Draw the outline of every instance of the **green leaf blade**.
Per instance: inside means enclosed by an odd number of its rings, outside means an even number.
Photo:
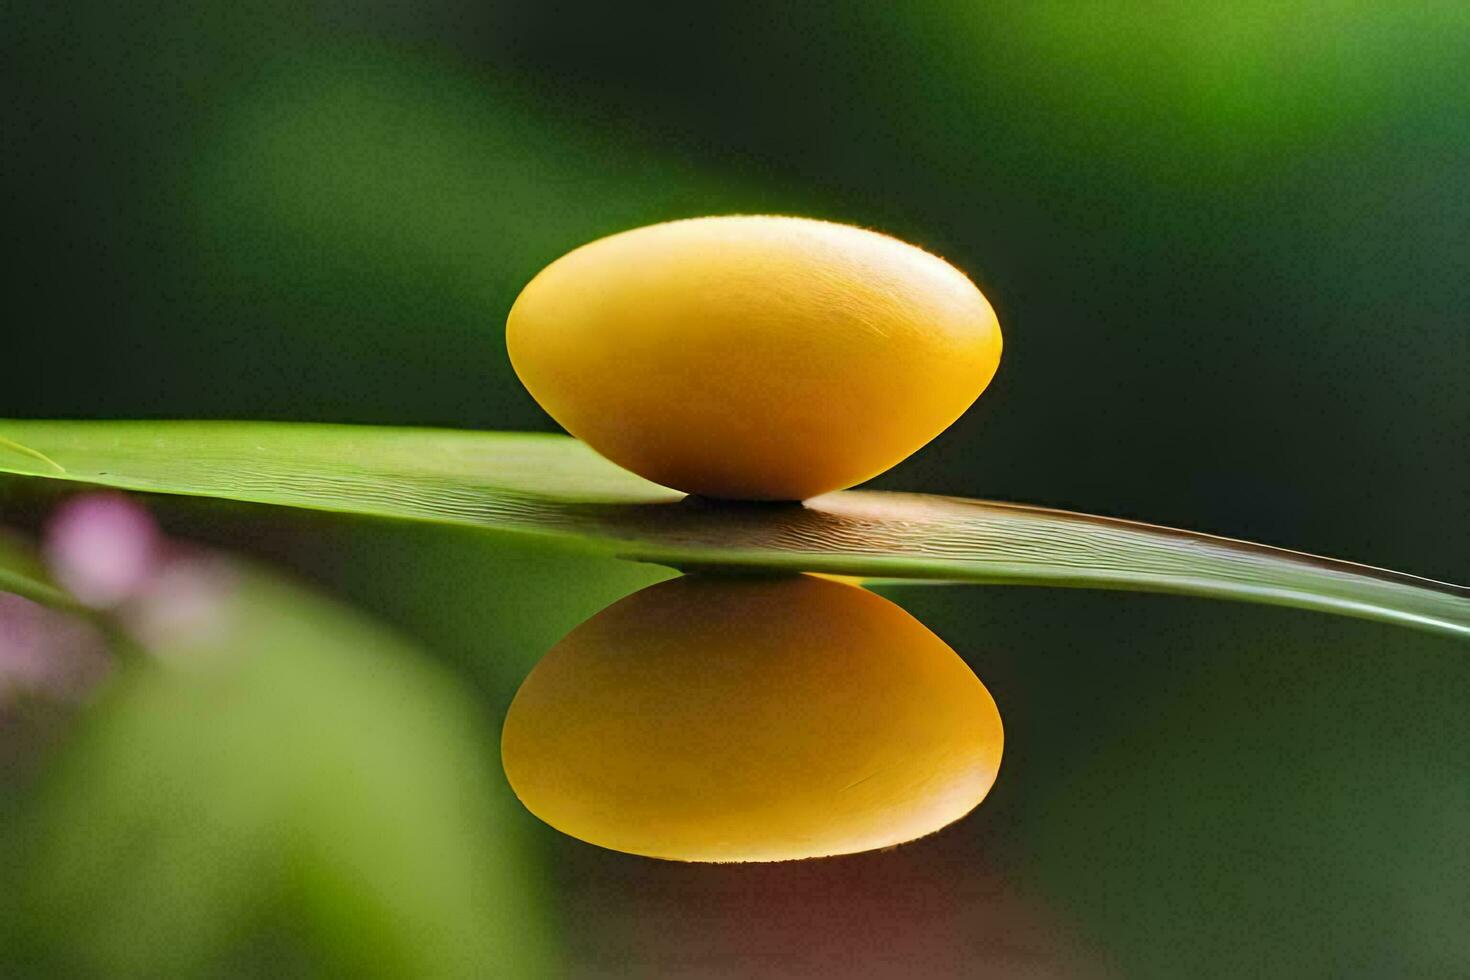
[[[0,592],[7,592],[40,604],[63,610],[76,610],[81,608],[74,599],[49,581],[39,562],[18,544],[0,536]]]
[[[630,560],[730,572],[811,571],[898,580],[1109,588],[1219,597],[1326,611],[1470,637],[1470,590],[1380,569],[1192,532],[1021,505],[872,491],[845,491],[794,505],[719,504],[687,498],[622,470],[574,440],[553,435],[272,423],[0,421],[0,438],[31,451],[0,450],[0,472],[90,483],[137,491],[184,494],[551,536]]]

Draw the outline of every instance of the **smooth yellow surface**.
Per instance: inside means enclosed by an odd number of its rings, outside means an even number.
[[[505,771],[516,794],[532,813],[570,836],[614,850],[683,861],[777,861],[866,851],[917,839],[961,818],[983,799],[994,782],[1002,754],[1003,730],[994,700],[967,665],[938,638],[895,604],[859,588],[802,575],[779,579],[678,578],[654,585],[616,603],[571,632],[532,671],[510,706],[501,743]]]
[[[613,461],[651,480],[683,491],[723,498],[797,500],[860,483],[893,466],[939,434],[968,408],[991,380],[1001,356],[1001,335],[993,310],[973,282],[941,258],[885,235],[845,225],[791,217],[729,216],[678,221],[636,229],[590,243],[550,264],[527,285],[508,316],[507,343],[512,365],[533,396],[565,429]]]

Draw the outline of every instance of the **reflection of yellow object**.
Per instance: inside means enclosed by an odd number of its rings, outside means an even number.
[[[508,317],[507,346],[515,370],[537,401],[564,427],[610,459],[660,484],[716,498],[797,500],[853,485],[887,470],[925,444],[961,415],[988,384],[999,362],[1002,335],[985,297],[960,271],[927,252],[884,235],[844,225],[795,218],[735,216],[664,223],[611,236],[575,250],[547,267],[523,291]]]
[[[501,749],[506,773],[522,803],[545,822],[583,841],[630,853],[687,861],[772,861],[851,853],[915,840],[965,815],[984,798],[996,777],[1004,741],[999,713],[988,691],[953,651],[899,607],[862,589],[804,576],[773,579],[680,578],[660,583],[622,600],[575,629],[537,665],[518,692],[506,718]]]

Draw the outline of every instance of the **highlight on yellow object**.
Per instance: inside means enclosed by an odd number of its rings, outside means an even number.
[[[853,853],[895,845],[930,834],[966,815],[986,797],[996,777],[1003,749],[1003,725],[990,693],[958,655],[900,607],[860,588],[803,575],[778,578],[681,577],[654,585],[615,603],[571,632],[532,670],[509,708],[502,739],[503,766],[516,795],[533,814],[565,834],[613,850],[665,859],[710,862],[781,861]]]
[[[855,485],[892,467],[941,433],[975,401],[997,371],[1002,343],[996,315],[981,292],[958,268],[917,247],[866,229],[803,218],[768,216],[723,216],[676,221],[627,231],[582,246],[547,266],[525,287],[508,316],[506,345],[515,371],[535,399],[564,428],[609,459],[655,482],[702,496],[734,499],[799,500]]]

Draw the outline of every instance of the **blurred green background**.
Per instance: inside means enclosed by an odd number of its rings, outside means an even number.
[[[707,213],[787,211],[872,226],[933,249],[970,273],[998,309],[1007,346],[998,378],[967,417],[878,485],[1063,506],[1250,538],[1459,582],[1470,580],[1470,319],[1470,7],[1458,2],[764,3],[322,3],[6,4],[0,12],[7,313],[0,348],[0,417],[221,417],[552,429],[509,370],[503,320],[518,289],[545,263],[585,240],[643,223]],[[168,531],[269,562],[237,600],[261,609],[254,666],[212,675],[229,690],[211,711],[169,671],[129,667],[90,709],[5,765],[16,830],[0,855],[17,971],[429,975],[1442,976],[1470,973],[1470,662],[1453,642],[1310,614],[1138,596],[993,589],[890,591],[968,659],[996,697],[1008,729],[1007,757],[993,797],[960,828],[896,852],[768,868],[663,866],[563,839],[520,810],[499,775],[495,733],[518,680],[561,634],[611,600],[666,573],[459,532],[161,499],[150,503]],[[54,500],[0,484],[3,522],[34,536]],[[28,721],[8,716],[0,737],[18,742]]]

